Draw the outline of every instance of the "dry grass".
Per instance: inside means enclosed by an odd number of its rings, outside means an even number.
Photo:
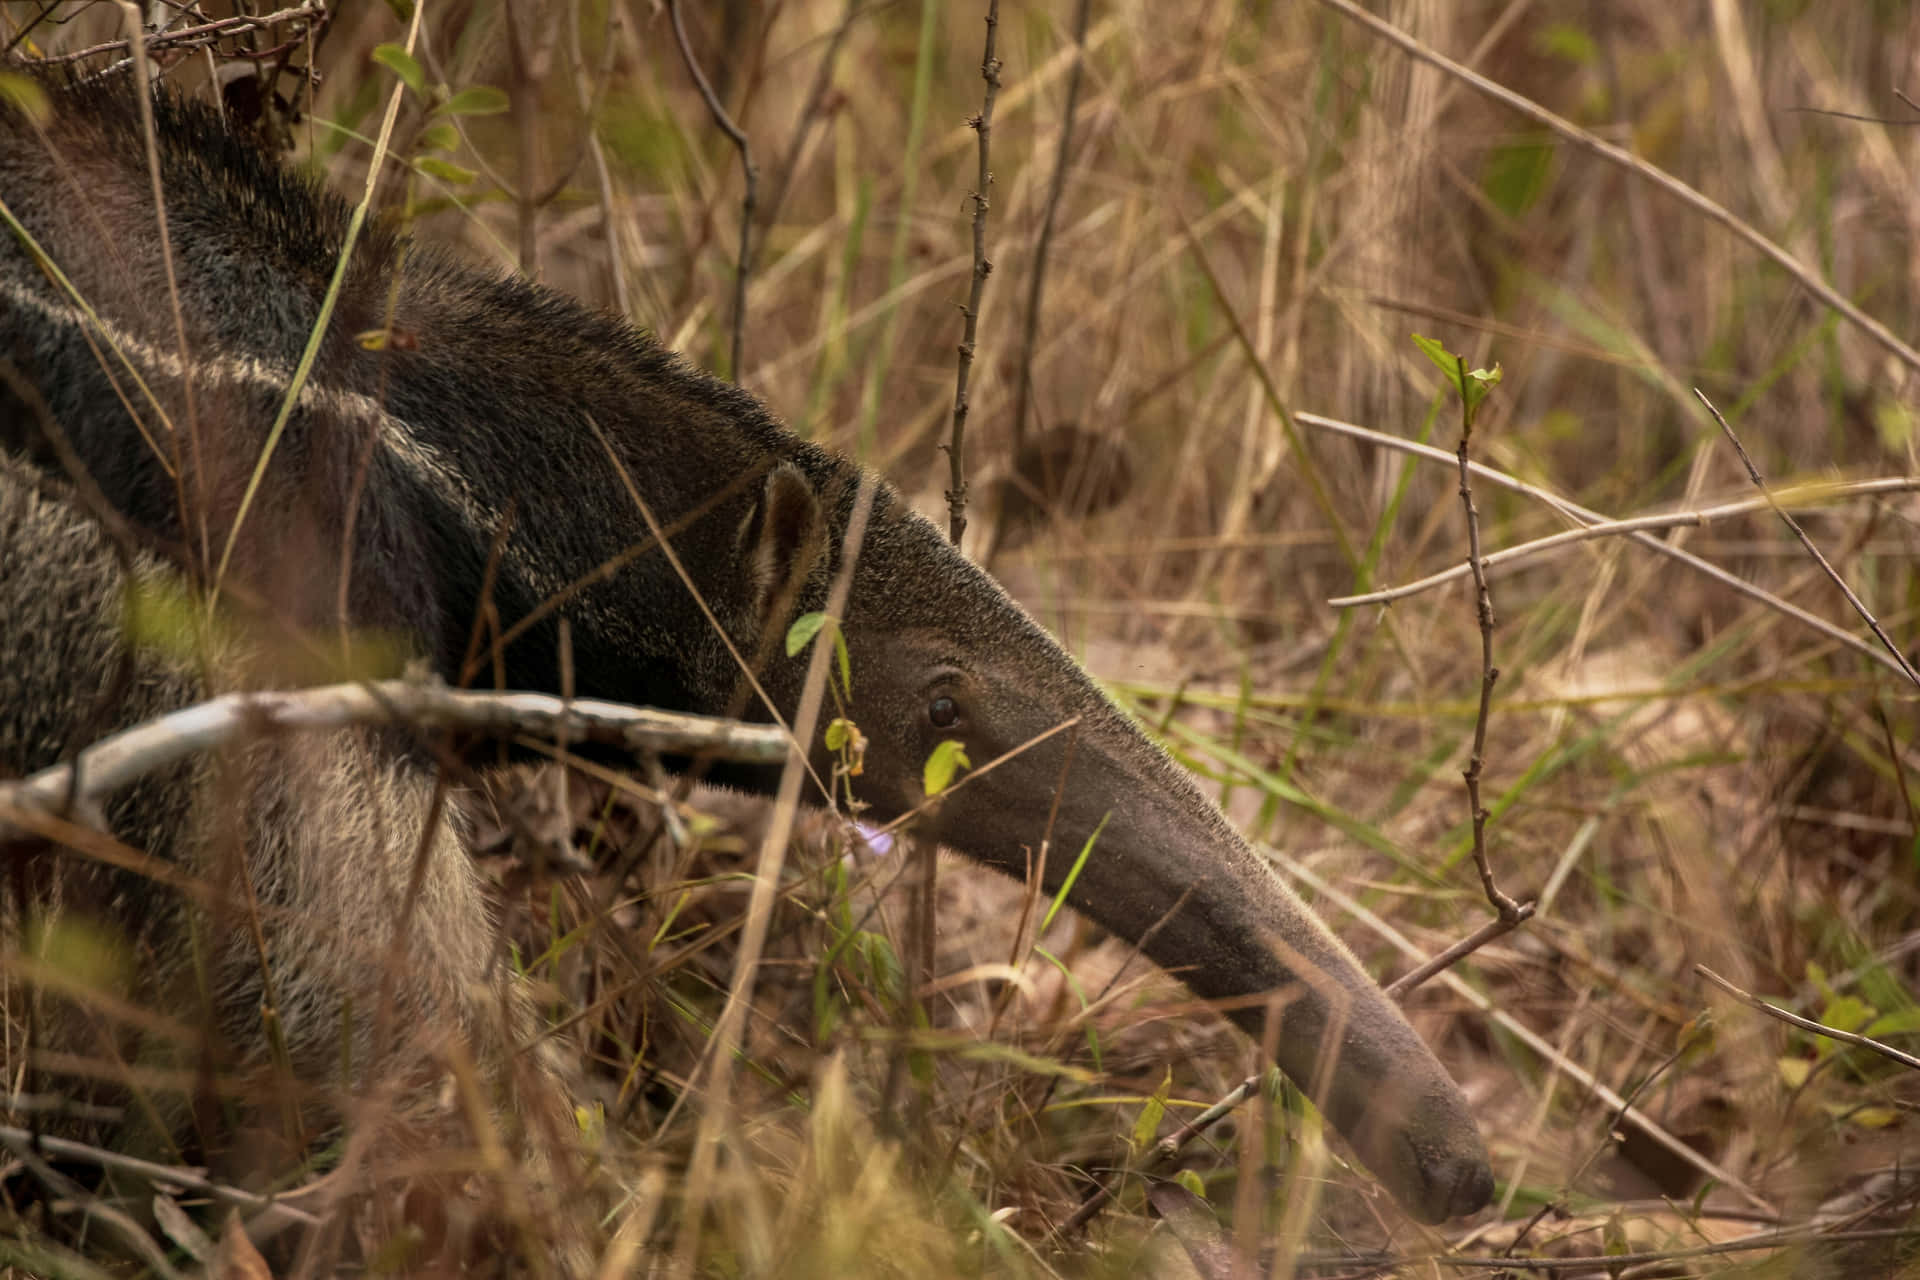
[[[1459,417],[1408,334],[1429,333],[1506,377],[1475,428],[1476,459],[1614,518],[1751,498],[1747,477],[1691,388],[1718,404],[1772,486],[1916,475],[1916,371],[1722,226],[1318,5],[1096,5],[1037,344],[1016,341],[1071,68],[1071,3],[1003,10],[985,291],[968,434],[978,482],[1009,458],[1013,389],[1033,359],[1033,431],[1074,421],[1126,444],[1133,490],[1112,513],[1048,526],[993,567],[1182,757],[1305,889],[1385,978],[1483,922],[1462,784],[1481,671],[1470,584],[1346,612],[1326,601],[1459,564],[1467,541],[1451,468],[1329,434],[1295,409],[1453,448]],[[1415,1231],[1288,1106],[1245,1111],[1185,1154],[1227,1241],[1282,1251],[1268,1274],[1366,1274],[1368,1258],[1498,1253],[1529,1223],[1524,1248],[1549,1255],[1685,1251],[1770,1228],[1911,1226],[1918,1078],[1881,1058],[1791,1030],[1714,993],[1696,963],[1809,1018],[1920,1046],[1916,691],[1882,663],[1645,547],[1609,537],[1492,574],[1497,683],[1484,778],[1492,859],[1503,888],[1541,901],[1535,919],[1411,997],[1408,1011],[1477,1103],[1504,1196],[1472,1230]],[[902,974],[916,948],[900,893],[875,899],[910,863],[860,852],[823,822],[794,861],[735,1085],[736,1115],[695,1256],[703,1275],[1213,1274],[1205,1225],[1158,1223],[1136,1178],[1082,1239],[1054,1229],[1166,1111],[1163,1129],[1229,1090],[1255,1063],[1250,1047],[1115,945],[1056,922],[1017,990],[956,975],[1008,959],[1019,889],[945,864],[931,997],[908,1001]],[[961,304],[968,288],[982,5],[790,3],[690,8],[691,44],[755,151],[765,223],[748,286],[740,379],[803,433],[864,455],[941,519]],[[1384,6],[1399,29],[1709,196],[1898,335],[1920,334],[1920,111],[1905,101],[1920,13],[1902,4],[1461,3]],[[629,315],[709,366],[727,363],[742,178],[652,5],[542,0],[519,63],[497,7],[428,8],[432,77],[511,89],[508,113],[467,119],[452,160],[480,177],[408,181],[419,231],[512,266],[532,245],[542,280]],[[509,917],[566,1045],[584,1061],[595,1230],[640,1274],[666,1273],[701,1095],[686,1091],[724,998],[760,817],[707,795],[719,815],[697,854],[571,888],[502,862]],[[1892,492],[1803,510],[1801,523],[1897,642],[1916,627],[1920,501]],[[1771,513],[1653,534],[1873,644],[1867,629]],[[344,6],[324,44],[317,116],[367,135],[377,127],[371,49],[401,32],[386,6]],[[1913,1246],[1879,1241],[1692,1256],[1625,1275],[1893,1275]],[[570,798],[582,847],[644,850],[657,819],[582,783]],[[1475,489],[1489,551],[1562,530],[1567,517],[1489,481]],[[309,123],[296,130],[343,190],[363,182],[366,146]],[[1702,1159],[1690,1165],[1601,1099],[1609,1088]],[[512,197],[529,153],[546,206]],[[394,150],[413,154],[424,119],[405,112]],[[610,897],[614,929],[580,927]]]

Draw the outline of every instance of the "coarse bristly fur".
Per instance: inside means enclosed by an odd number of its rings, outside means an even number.
[[[227,133],[211,112],[162,94],[154,104],[173,270],[157,236],[139,112],[124,86],[59,90],[49,119],[0,118],[0,194],[32,239],[0,242],[0,446],[49,477],[77,465],[119,519],[167,554],[178,582],[206,585],[231,536],[235,550],[222,587],[256,616],[323,636],[386,634],[456,683],[483,603],[506,629],[539,610],[541,618],[480,664],[486,682],[559,691],[561,615],[568,620],[574,693],[687,710],[788,718],[799,701],[805,662],[769,644],[798,612],[823,607],[861,483],[856,467],[791,435],[749,394],[700,373],[625,323],[522,280],[482,271],[373,225],[355,247],[331,321],[243,522],[242,497],[315,323],[347,231],[346,207]],[[881,484],[854,571],[844,631],[855,677],[847,711],[870,742],[857,793],[882,820],[922,806],[921,765],[938,741],[958,739],[977,764],[1026,748],[956,787],[917,818],[920,831],[1017,876],[1050,823],[1056,848],[1100,840],[1068,898],[1259,1033],[1277,1018],[1278,1059],[1409,1211],[1429,1221],[1477,1211],[1493,1191],[1485,1151],[1467,1104],[1445,1070],[1355,962],[1196,788],[999,587]],[[304,744],[270,743],[149,788],[116,810],[112,830],[130,845],[202,871],[221,846],[242,851],[223,887],[259,899],[260,944],[247,921],[207,909],[215,977],[200,983],[230,1015],[266,986],[277,992],[287,1045],[276,1067],[309,1079],[378,1069],[380,1003],[404,1004],[407,1018],[471,1035],[492,1003],[484,913],[462,864],[460,834],[433,803],[428,771],[402,739],[345,734]],[[26,623],[0,616],[4,664],[31,672],[0,712],[0,768],[23,771],[51,763],[99,733],[219,684],[286,680],[285,668],[263,660],[192,680],[142,649],[134,692],[98,714],[72,695],[113,667],[125,641],[113,599],[125,582],[80,511],[30,494],[17,462],[3,492],[23,509],[5,552],[37,566],[13,591],[56,593],[59,555],[82,555],[91,593]],[[397,928],[394,902],[421,857],[428,887],[406,925],[398,967],[369,954]],[[271,1060],[257,1020],[227,1017],[233,1063]],[[187,944],[159,910],[141,907],[155,954],[182,956]],[[113,897],[64,890],[63,909],[113,914]],[[765,791],[769,773],[715,770],[721,780]],[[120,899],[163,897],[152,885],[121,885]],[[1042,886],[1058,891],[1069,869],[1053,860]],[[426,1079],[447,1065],[430,1054],[410,1068]],[[650,541],[652,525],[666,529],[672,561]]]

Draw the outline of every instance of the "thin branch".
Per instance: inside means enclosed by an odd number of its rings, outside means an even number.
[[[1901,667],[1878,646],[1860,638],[1695,555],[1641,530],[1627,533],[1628,540],[1677,561],[1740,594],[1746,596],[1893,671],[1905,674]],[[1456,458],[1443,450],[1317,414],[1297,411],[1292,417],[1304,425],[1451,465]],[[1472,474],[1545,503],[1568,518],[1587,526],[1606,522],[1608,518],[1541,487],[1523,481],[1477,461],[1471,465]]]
[[[1028,278],[1028,289],[1020,343],[1015,410],[1012,423],[1011,452],[1016,459],[1025,443],[1026,427],[1032,400],[1032,377],[1048,256],[1071,159],[1078,98],[1084,69],[1090,0],[1076,0],[1074,19],[1074,56],[1067,83],[1066,97],[1050,183]]]
[[[1708,397],[1697,386],[1693,392],[1711,414],[1733,446],[1754,485],[1760,492],[1768,505],[1783,521],[1818,565],[1842,592],[1848,602],[1863,619],[1911,682],[1920,688],[1920,677],[1902,651],[1889,637],[1875,616],[1835,569],[1797,522],[1774,498],[1737,435]]]
[[[976,352],[977,324],[987,278],[993,267],[986,255],[986,226],[991,178],[989,163],[993,108],[1000,85],[1001,64],[995,54],[999,0],[989,0],[981,74],[986,86],[981,113],[968,120],[978,139],[978,167],[973,199],[973,264],[969,299],[964,311],[963,335],[959,348],[951,431],[947,449],[950,467],[950,485],[945,494],[949,510],[949,534],[952,544],[959,545],[966,529],[967,487],[964,450],[966,422],[970,409],[968,384]]]
[[[667,0],[672,27],[680,53],[714,121],[735,145],[740,157],[744,187],[742,199],[737,271],[734,286],[734,309],[731,342],[729,375],[737,384],[742,374],[747,285],[752,265],[752,233],[756,207],[758,172],[753,161],[747,136],[735,123],[719,99],[694,55],[685,30],[680,0]]]
[[[1695,964],[1695,972],[1749,1007],[1809,1033],[1873,1051],[1907,1068],[1920,1070],[1920,1058],[1865,1036],[1831,1027],[1806,1018],[1767,1002],[1737,986],[1704,965]]]
[[[1815,482],[1763,498],[1745,499],[1692,510],[1613,520],[1567,530],[1487,554],[1482,563],[1489,570],[1555,552],[1582,542],[1641,531],[1652,531],[1683,527],[1699,527],[1779,506],[1815,507],[1851,498],[1920,491],[1920,475],[1847,482]],[[1331,598],[1326,602],[1333,609],[1390,603],[1422,593],[1471,575],[1471,566],[1462,563],[1412,582],[1359,595]]]
[[[1430,65],[1569,141],[1659,187],[1735,236],[1788,272],[1798,283],[1913,370],[1920,371],[1920,353],[1832,287],[1820,274],[1718,203],[1658,167],[1551,112],[1534,101],[1492,81],[1441,54],[1363,8],[1354,0],[1319,0],[1414,57]]]
[[[1401,999],[1436,975],[1451,968],[1461,960],[1508,933],[1534,915],[1537,904],[1533,900],[1517,906],[1516,917],[1510,924],[1503,914],[1485,923],[1477,930],[1385,986],[1384,991],[1390,998]]]
[[[147,35],[141,42],[150,55],[162,50],[210,45],[221,39],[290,22],[304,22],[311,27],[325,21],[327,5],[318,0],[260,16],[234,16],[190,27]],[[24,59],[31,66],[51,66],[75,63],[110,53],[125,53],[133,47],[129,38],[101,43],[70,53]]]
[[[423,727],[597,742],[639,752],[702,756],[741,762],[776,764],[788,757],[788,736],[780,728],[590,700],[568,700],[543,694],[474,692],[405,680],[354,682],[290,692],[231,693],[157,718],[99,741],[68,762],[0,786],[0,810],[58,811],[67,803],[76,769],[81,780],[70,800],[82,808],[176,761],[256,733],[402,723]],[[19,833],[0,817],[0,840]]]

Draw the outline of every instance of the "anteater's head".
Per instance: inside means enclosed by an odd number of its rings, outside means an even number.
[[[1484,1146],[1467,1104],[1447,1072],[1348,952],[1229,825],[1215,804],[1104,695],[1073,660],[987,575],[881,486],[856,562],[843,625],[853,673],[847,711],[867,740],[863,771],[852,783],[876,820],[913,813],[917,831],[1018,878],[1036,866],[1043,838],[1052,846],[1040,875],[1045,893],[1058,891],[1085,842],[1099,833],[1067,901],[1125,938],[1260,1037],[1277,1017],[1277,1060],[1409,1211],[1428,1222],[1471,1213],[1488,1202],[1493,1186]],[[816,530],[808,496],[819,484],[782,465],[766,481],[754,572],[770,583],[788,547],[798,548],[814,602],[853,503],[843,470]],[[930,804],[922,765],[947,740],[961,743],[972,766]],[[797,701],[806,658],[774,659],[768,684],[789,707]],[[816,741],[815,762],[824,771],[832,755]]]

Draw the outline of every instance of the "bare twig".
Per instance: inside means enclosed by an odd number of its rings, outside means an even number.
[[[1086,35],[1090,6],[1089,0],[1076,0],[1073,23],[1074,57],[1069,75],[1053,170],[1028,275],[1028,287],[1020,341],[1015,408],[1012,421],[1011,452],[1017,459],[1023,446],[1032,397],[1032,377],[1048,256],[1071,157],[1078,98],[1084,70]]]
[[[947,449],[950,467],[950,485],[945,494],[949,510],[949,535],[952,543],[959,546],[966,528],[967,487],[964,450],[966,423],[970,408],[968,385],[976,351],[977,323],[987,278],[993,267],[986,255],[986,225],[991,180],[990,143],[993,110],[1000,83],[1001,64],[995,53],[998,18],[998,0],[989,0],[985,21],[986,33],[981,71],[985,86],[982,110],[968,122],[977,134],[978,167],[973,199],[973,262],[969,299],[964,311],[963,335],[959,348],[951,431]]]
[[[1476,613],[1482,648],[1482,678],[1472,751],[1463,775],[1469,800],[1473,839],[1472,854],[1488,902],[1496,908],[1501,933],[1517,927],[1533,914],[1533,902],[1523,906],[1497,888],[1486,849],[1485,826],[1489,814],[1482,802],[1480,787],[1493,691],[1500,673],[1493,661],[1494,616],[1481,549],[1478,515],[1471,489],[1470,445],[1475,409],[1468,395],[1469,375],[1464,358],[1456,356],[1457,386],[1462,404],[1462,433],[1457,450],[1459,492],[1466,518],[1470,562],[1476,590]],[[1404,979],[1406,990],[1418,984],[1418,971]]]
[[[1534,914],[1537,903],[1530,901],[1517,907],[1517,918],[1510,924],[1503,914],[1487,922],[1474,932],[1383,987],[1388,997],[1400,999],[1439,973],[1450,968],[1464,958],[1509,932]]]
[[[1807,1032],[1854,1046],[1868,1049],[1910,1069],[1920,1070],[1920,1058],[1859,1034],[1830,1027],[1771,1004],[1737,986],[1704,965],[1695,964],[1695,972],[1741,1002],[1758,1011]]]
[[[146,35],[140,42],[149,54],[170,49],[188,49],[210,45],[222,39],[291,22],[302,22],[311,26],[325,21],[327,5],[320,0],[310,0],[306,3],[260,16],[242,15],[219,19],[194,26]],[[47,66],[69,64],[112,53],[127,53],[132,46],[129,38],[101,43],[69,53],[25,59],[33,66]]]
[[[758,173],[752,158],[747,136],[732,119],[719,99],[694,55],[685,31],[681,0],[667,0],[671,23],[681,55],[713,119],[738,150],[743,176],[743,189],[737,271],[735,281],[729,375],[737,384],[742,374],[747,285],[752,265],[752,232],[756,208]]]
[[[1658,167],[1551,112],[1534,101],[1492,81],[1441,54],[1363,8],[1356,0],[1319,0],[1419,60],[1425,62],[1571,142],[1659,187],[1735,236],[1788,272],[1798,283],[1913,370],[1920,371],[1920,353],[1830,285],[1815,269],[1806,265],[1723,206]]]
[[[1766,500],[1767,504],[1783,521],[1818,565],[1835,584],[1913,684],[1920,688],[1920,677],[1901,649],[1890,639],[1878,620],[1822,553],[1795,519],[1775,500],[1737,435],[1708,397],[1697,386],[1693,392],[1711,414],[1736,451],[1752,482]]]
[[[568,741],[595,741],[632,750],[770,764],[787,758],[789,738],[783,729],[592,700],[567,700],[543,694],[475,692],[404,680],[347,683],[292,692],[231,693],[158,718],[97,742],[70,761],[0,786],[0,809],[56,810],[66,802],[75,770],[83,780],[71,800],[87,805],[173,762],[253,733],[398,723],[551,739],[563,733]],[[0,837],[9,834],[8,824],[0,820]]]
[[[1738,593],[1742,594],[1883,666],[1904,675],[1900,666],[1877,646],[1709,562],[1644,531],[1627,532],[1628,540],[1672,559]],[[1301,424],[1451,465],[1457,460],[1444,450],[1313,413],[1295,412],[1292,416]],[[1604,522],[1608,518],[1543,488],[1476,461],[1471,467],[1472,474],[1545,503],[1568,518],[1587,526]]]
[[[1703,508],[1606,521],[1567,530],[1484,555],[1483,566],[1491,570],[1558,551],[1581,542],[1639,532],[1685,527],[1699,527],[1779,506],[1814,507],[1858,497],[1920,491],[1920,476],[1901,476],[1849,482],[1815,482],[1772,494],[1769,498],[1743,499]],[[1425,592],[1472,574],[1472,568],[1463,562],[1410,583],[1358,595],[1330,598],[1326,603],[1334,609],[1390,603]]]

